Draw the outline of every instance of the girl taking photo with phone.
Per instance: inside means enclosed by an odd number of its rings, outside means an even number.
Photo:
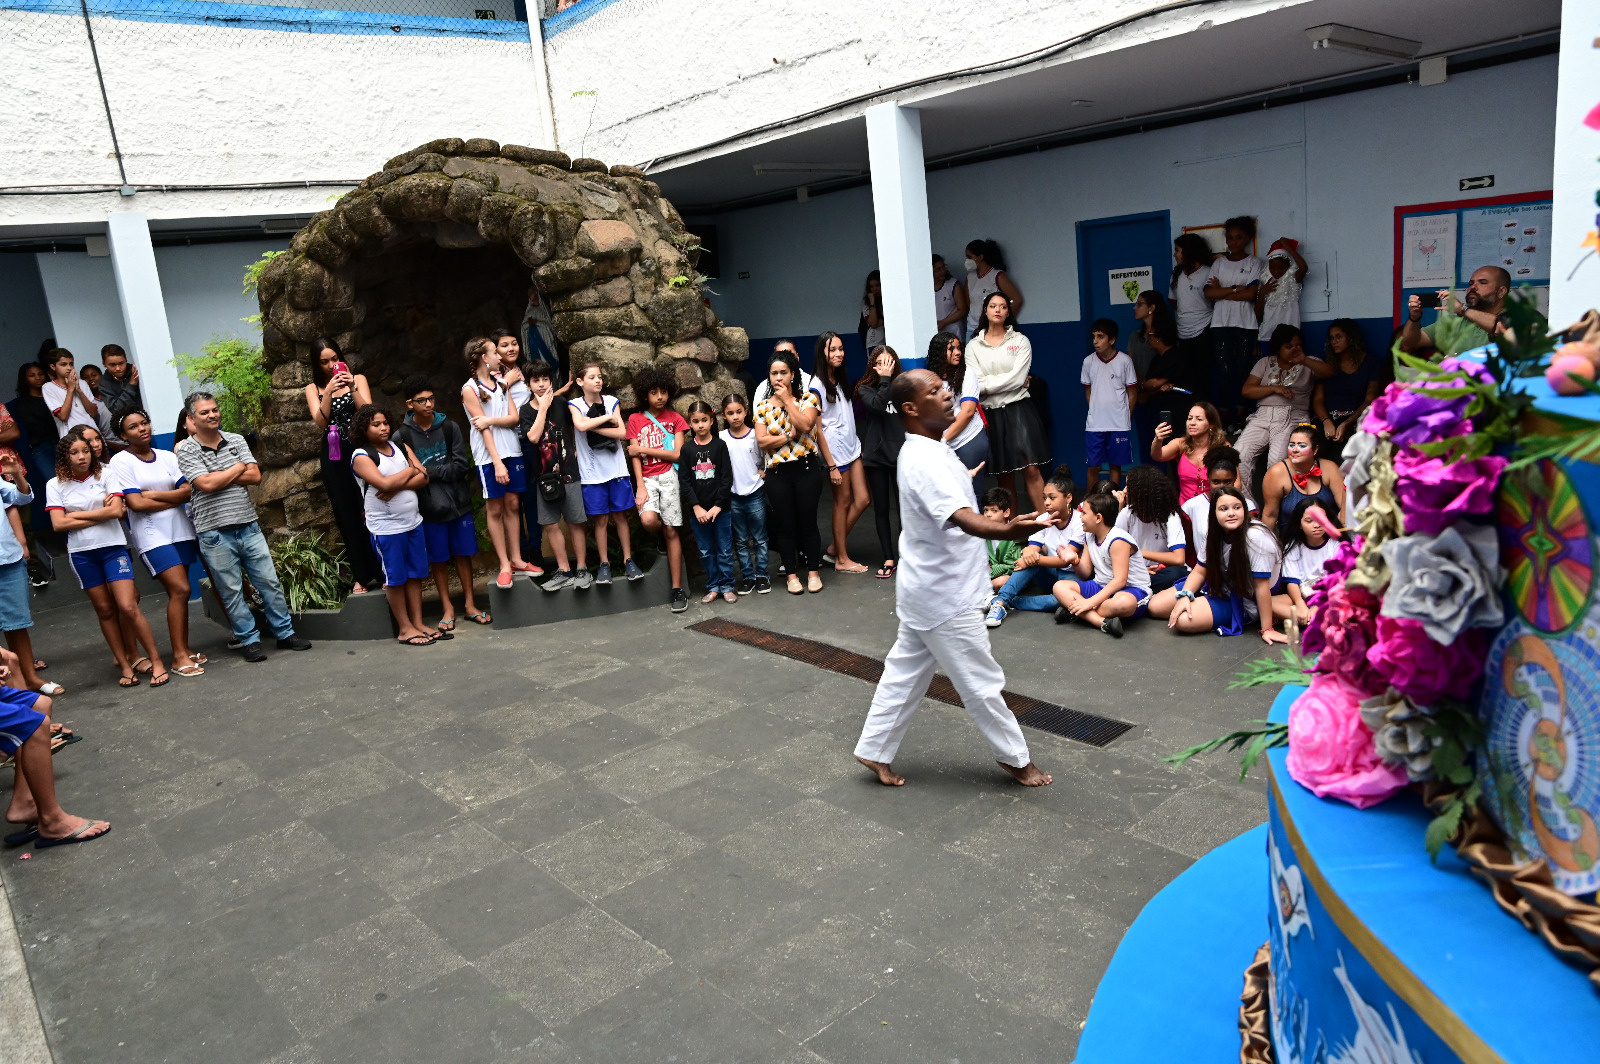
[[[381,574],[364,526],[361,493],[350,464],[350,456],[357,444],[351,437],[351,423],[357,409],[373,402],[365,375],[352,373],[334,341],[319,337],[313,341],[313,383],[305,386],[305,397],[313,419],[326,438],[320,457],[321,476],[345,549],[354,582],[353,593],[363,593],[381,584]]]

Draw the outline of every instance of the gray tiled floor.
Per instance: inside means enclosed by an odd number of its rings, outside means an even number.
[[[1145,621],[1120,642],[1029,614],[1011,619],[993,638],[1012,689],[1134,721],[1139,727],[1101,751],[1030,732],[1036,760],[1057,776],[1054,787],[1027,792],[1008,784],[959,708],[926,703],[896,764],[913,782],[896,792],[874,786],[849,758],[871,687],[683,629],[713,613],[882,655],[893,640],[892,588],[869,577],[832,576],[824,595],[756,597],[675,617],[663,609],[500,634],[465,624],[456,641],[425,650],[333,643],[250,666],[224,651],[222,631],[197,619],[198,643],[214,657],[206,677],[128,693],[116,690],[92,616],[75,591],[57,584],[43,601],[37,642],[70,692],[59,713],[88,738],[56,759],[68,807],[114,820],[114,834],[89,846],[0,859],[52,1049],[59,1062],[171,1060],[234,1064],[335,1064],[342,1061],[805,1062],[1069,1060],[1102,969],[1142,904],[1193,859],[1265,817],[1259,781],[1238,784],[1229,757],[1173,772],[1159,758],[1262,713],[1271,694],[1224,690],[1240,663],[1263,649],[1254,639],[1174,638]]]

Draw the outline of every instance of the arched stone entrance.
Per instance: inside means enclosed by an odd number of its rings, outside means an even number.
[[[288,252],[271,261],[258,282],[265,359],[272,368],[273,398],[259,438],[264,480],[255,493],[264,528],[272,530],[331,529],[333,519],[317,473],[323,435],[312,422],[301,391],[310,378],[311,341],[321,335],[336,339],[353,370],[367,375],[377,402],[399,415],[404,406],[395,394],[404,376],[419,372],[431,378],[445,414],[460,417],[459,389],[467,374],[460,353],[465,340],[497,327],[518,329],[531,283],[552,311],[554,334],[573,364],[595,358],[604,364],[609,388],[632,406],[632,373],[652,363],[673,372],[684,390],[680,406],[699,396],[718,404],[727,393],[745,390],[734,375],[749,353],[744,330],[725,326],[704,303],[695,282],[696,241],[676,211],[641,170],[479,138],[435,140],[396,157],[294,236]]]

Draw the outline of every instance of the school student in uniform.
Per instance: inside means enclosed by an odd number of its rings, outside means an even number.
[[[442,616],[437,629],[447,632],[455,630],[456,618],[449,590],[449,571],[452,561],[463,589],[465,615],[474,623],[486,625],[493,621],[487,611],[479,610],[474,596],[472,560],[479,551],[471,495],[471,481],[475,472],[469,448],[460,427],[437,412],[435,391],[423,375],[414,373],[403,382],[401,391],[409,412],[392,434],[392,439],[410,449],[428,474],[428,484],[417,493],[430,570],[441,602]]]
[[[1056,623],[1066,623],[1074,618],[1081,619],[1115,638],[1122,638],[1124,620],[1136,618],[1145,612],[1151,594],[1148,568],[1138,546],[1129,534],[1115,525],[1120,507],[1116,497],[1108,493],[1097,493],[1089,496],[1079,509],[1085,534],[1082,551],[1076,564],[1077,581],[1063,580],[1055,585],[1055,595],[1061,603],[1055,614]]]
[[[954,418],[953,398],[942,380],[929,370],[916,369],[900,374],[891,389],[891,399],[907,430],[898,469],[902,530],[896,584],[897,639],[887,658],[854,754],[885,786],[904,786],[905,780],[891,765],[937,667],[949,677],[1000,766],[1024,786],[1047,786],[1053,779],[1032,763],[1026,740],[1003,698],[1004,674],[992,655],[981,609],[989,594],[983,540],[993,538],[1021,539],[1043,527],[1032,513],[1003,524],[980,515],[967,469],[942,438]]]
[[[734,392],[723,399],[722,410],[725,426],[720,436],[728,449],[733,478],[730,502],[734,551],[739,564],[739,574],[735,587],[736,595],[770,594],[768,535],[766,518],[767,504],[764,489],[764,460],[754,428],[748,423],[749,407],[743,396]]]
[[[1150,585],[1153,593],[1181,583],[1189,575],[1185,562],[1187,540],[1175,489],[1171,480],[1155,466],[1139,465],[1128,471],[1125,490],[1121,494],[1116,526],[1128,532],[1140,551],[1150,573]]]
[[[707,592],[701,603],[710,604],[720,595],[730,604],[737,601],[733,564],[731,499],[733,482],[731,460],[726,443],[716,436],[715,414],[708,403],[697,401],[688,407],[690,438],[682,445],[678,471],[681,497],[690,505],[693,531],[706,574]]]
[[[149,414],[137,408],[120,415],[114,430],[127,448],[113,457],[108,466],[115,489],[123,495],[130,538],[148,572],[160,582],[167,595],[167,621],[173,653],[173,671],[186,678],[203,675],[204,656],[195,654],[189,646],[189,567],[199,560],[197,535],[186,508],[193,490],[180,470],[175,452],[153,448]]]
[[[527,573],[530,578],[542,575],[542,569],[523,561],[521,543],[520,497],[526,489],[525,470],[517,431],[520,413],[512,408],[508,388],[495,376],[500,368],[500,356],[495,343],[485,337],[475,337],[467,341],[463,352],[471,375],[462,388],[461,399],[473,429],[470,439],[473,460],[478,469],[480,486],[486,503],[488,531],[501,567],[495,582],[501,589],[511,588],[515,572]]]
[[[387,414],[371,404],[360,408],[351,422],[351,437],[360,444],[352,454],[351,468],[361,481],[366,526],[383,573],[385,594],[398,628],[398,641],[404,646],[426,646],[454,636],[448,631],[428,628],[422,621],[421,584],[429,575],[428,553],[417,492],[428,484],[428,474],[409,447],[391,441]]]
[[[614,581],[609,560],[608,529],[614,521],[624,562],[624,574],[630,581],[642,579],[645,575],[633,558],[628,516],[637,501],[624,446],[629,434],[616,396],[604,393],[603,369],[598,362],[587,362],[577,368],[576,377],[581,389],[581,397],[567,402],[574,433],[585,510],[594,523],[599,563],[594,584],[609,585]]]
[[[149,626],[138,606],[131,560],[121,522],[125,509],[122,494],[116,490],[85,435],[85,425],[71,428],[57,444],[56,476],[46,486],[46,501],[55,531],[65,533],[73,571],[94,607],[104,636],[120,672],[119,687],[134,687],[141,683],[131,655],[135,648],[124,645],[121,624],[127,625],[152,662],[151,687],[163,686],[171,680]]]
[[[1220,487],[1209,492],[1211,508],[1205,534],[1196,536],[1199,561],[1181,588],[1171,588],[1153,597],[1149,606],[1150,615],[1167,619],[1169,628],[1184,634],[1215,630],[1218,635],[1238,635],[1251,621],[1259,621],[1261,640],[1268,644],[1287,642],[1287,637],[1275,630],[1271,595],[1281,573],[1282,559],[1278,544],[1268,527],[1250,515],[1245,495],[1235,487]]]

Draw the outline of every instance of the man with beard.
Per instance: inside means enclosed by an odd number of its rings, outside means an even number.
[[[1505,329],[1502,317],[1511,284],[1510,273],[1498,266],[1483,266],[1472,273],[1462,302],[1457,302],[1452,291],[1446,289],[1438,291],[1440,314],[1453,313],[1475,328],[1468,349],[1486,344]],[[1400,348],[1408,353],[1435,347],[1433,338],[1419,326],[1422,311],[1420,295],[1413,294],[1408,301],[1408,316],[1403,327]]]

